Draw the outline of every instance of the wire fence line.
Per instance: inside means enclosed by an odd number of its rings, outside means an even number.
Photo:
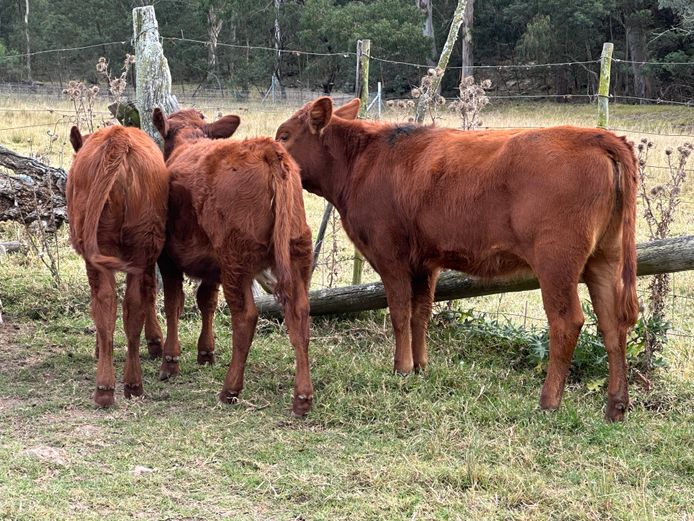
[[[0,56],[0,61],[17,58],[62,52],[70,52],[114,45],[132,45],[133,36],[129,35],[119,40],[69,47],[51,48],[22,53],[8,54]],[[274,53],[301,55],[356,57],[356,52],[349,50],[338,52],[319,52],[296,49],[280,49],[270,46],[262,46],[246,44],[237,44],[225,42],[217,42],[218,46],[247,50],[261,50]],[[473,68],[529,68],[599,64],[601,59],[544,63],[481,65],[446,67],[450,69]],[[636,65],[679,66],[693,66],[694,62],[667,62],[626,60],[612,57],[612,61],[625,64]],[[422,68],[431,68],[432,64],[421,64],[396,60],[370,55],[369,58],[379,61],[393,64],[406,65]],[[195,43],[200,45],[209,46],[209,41],[176,36],[160,36],[160,40],[177,41]]]
[[[472,65],[472,70],[490,70],[535,71],[569,66],[592,67],[599,64],[599,60],[569,62],[489,65]],[[180,100],[194,105],[201,102],[206,105],[196,107],[205,110],[219,110],[221,106],[214,106],[214,102],[226,103],[233,97],[221,90],[221,95],[209,95],[209,92],[220,93],[220,88],[213,91],[192,89],[194,94],[177,93]],[[573,99],[593,101],[597,98],[595,94],[520,94],[489,94],[488,98],[500,100]],[[281,106],[296,102],[296,96],[303,102],[305,93],[308,97],[305,101],[313,98],[317,93],[308,88],[280,103],[249,104],[253,112],[278,113],[285,109]],[[8,56],[0,57],[0,61],[4,58],[53,53],[78,51],[86,49],[107,46],[132,44],[128,40],[68,48],[49,49]],[[344,59],[355,59],[356,53],[352,51],[329,53],[285,49],[280,51],[283,55],[327,57],[336,57]],[[641,101],[658,105],[668,104],[687,107],[693,107],[692,103],[656,98],[641,98],[633,96],[611,95],[612,100]],[[0,111],[5,112],[19,111],[46,112],[64,117],[74,115],[69,110],[55,107],[18,109],[8,107],[0,107]],[[613,127],[608,130],[627,133],[682,138],[694,138],[693,134],[681,134],[618,128]],[[66,120],[61,119],[53,123],[0,127],[0,132],[5,132],[43,127],[53,128]],[[422,69],[430,69],[431,65],[404,62],[376,56],[369,56],[375,62],[416,67]],[[231,44],[222,42],[218,46],[251,51],[276,52],[275,47],[268,47]],[[694,65],[694,62],[636,62],[613,59],[625,64],[639,64],[685,66]],[[186,42],[198,45],[208,45],[206,41],[180,37],[162,37],[163,42]],[[546,318],[532,317],[525,315],[510,313],[504,313],[510,317],[546,322]],[[48,95],[62,94],[62,87],[44,86]],[[673,302],[680,299],[687,303],[694,300],[694,297],[683,295],[672,295]],[[528,126],[485,126],[489,129],[516,128],[545,128]],[[674,336],[694,338],[689,332],[677,330],[670,333]],[[343,263],[352,262],[354,257],[350,255],[338,257],[337,261]],[[20,92],[26,85],[18,85],[9,88],[10,94]],[[333,98],[347,100],[352,99],[352,95],[335,94]],[[667,169],[667,166],[648,164],[646,168]],[[96,115],[111,115],[104,111],[92,111]],[[453,66],[449,70],[462,70],[462,66]],[[685,206],[693,205],[693,201],[682,201]],[[5,86],[0,83],[0,94]],[[238,100],[240,104],[247,100]],[[686,172],[694,172],[689,168]],[[33,94],[30,90],[26,94]]]

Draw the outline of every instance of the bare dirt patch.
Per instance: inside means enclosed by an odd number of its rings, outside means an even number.
[[[58,448],[41,445],[26,449],[20,453],[23,455],[37,459],[42,462],[60,466],[66,466],[68,461],[67,455],[64,450]]]

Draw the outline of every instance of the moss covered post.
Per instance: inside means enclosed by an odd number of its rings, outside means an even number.
[[[359,114],[359,118],[366,118],[369,104],[369,81],[370,49],[371,39],[357,40],[357,74],[356,95],[360,98],[361,102]],[[355,248],[354,251],[354,258],[352,284],[361,284],[364,261],[362,254]]]
[[[135,66],[136,84],[136,105],[140,115],[141,128],[151,136],[161,145],[162,141],[152,122],[152,113],[155,108],[160,107],[167,115],[179,109],[176,97],[171,94],[171,76],[167,60],[164,55],[159,35],[154,6],[146,6],[133,9],[133,19],[134,39],[136,62]]]
[[[613,43],[604,43],[601,57],[601,61],[598,96],[598,127],[606,128],[609,122],[609,94],[611,67],[611,62],[613,50]]]

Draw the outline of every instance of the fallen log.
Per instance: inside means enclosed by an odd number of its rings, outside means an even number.
[[[0,242],[0,255],[4,254],[15,253],[21,249],[21,243],[18,241],[11,241],[7,242]]]
[[[16,153],[0,145],[0,168],[0,186],[0,221],[15,221],[25,224],[40,221],[46,223],[48,229],[58,229],[67,219],[67,212],[65,194],[67,175],[63,169],[51,167],[32,158]]]
[[[385,308],[387,303],[382,282],[373,283],[311,291],[309,296],[312,315],[338,314]],[[638,267],[638,275],[642,276],[660,273],[669,273],[694,269],[694,235],[654,241],[637,245]],[[525,278],[482,282],[459,272],[450,271],[442,274],[438,282],[435,294],[435,301],[449,300],[500,293],[526,291],[540,288],[538,281],[533,278]],[[272,296],[263,296],[256,299],[256,304],[261,315],[272,317],[281,317],[281,308]]]

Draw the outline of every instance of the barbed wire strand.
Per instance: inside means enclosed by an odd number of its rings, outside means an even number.
[[[616,58],[612,58],[612,62],[615,62],[627,64],[655,65],[687,65],[689,66],[694,65],[694,62],[661,62],[641,61],[637,61],[625,60]]]
[[[115,45],[121,45],[130,44],[129,39],[124,41],[114,41],[75,47],[46,49],[27,53],[22,53],[0,56],[0,61],[15,58],[33,56],[44,54],[82,50],[99,47]]]
[[[326,57],[333,56],[346,58],[349,57],[356,57],[356,52],[352,51],[346,52],[316,52],[310,51],[277,49],[273,47],[245,45],[239,44],[234,44],[219,42],[217,45],[221,47],[249,50],[259,50],[277,52],[281,54],[320,56]],[[189,42],[204,45],[209,45],[209,42],[193,39],[181,37],[175,37],[161,36],[162,40]]]
[[[652,102],[656,104],[668,104],[681,105],[690,107],[694,106],[694,105],[691,101],[685,102],[676,101],[672,100],[663,100],[659,98],[646,98],[634,96],[622,95],[616,94],[618,95],[610,95],[610,97],[615,99],[618,98],[634,100],[647,101]]]
[[[599,60],[592,60],[588,61],[561,62],[537,64],[518,64],[496,65],[484,65],[456,66],[448,66],[445,70],[460,70],[464,68],[477,69],[525,69],[573,65],[600,64]],[[385,63],[410,66],[418,68],[424,68],[428,69],[437,67],[435,65],[421,64],[410,62],[394,60],[371,55],[366,55],[369,59]]]

